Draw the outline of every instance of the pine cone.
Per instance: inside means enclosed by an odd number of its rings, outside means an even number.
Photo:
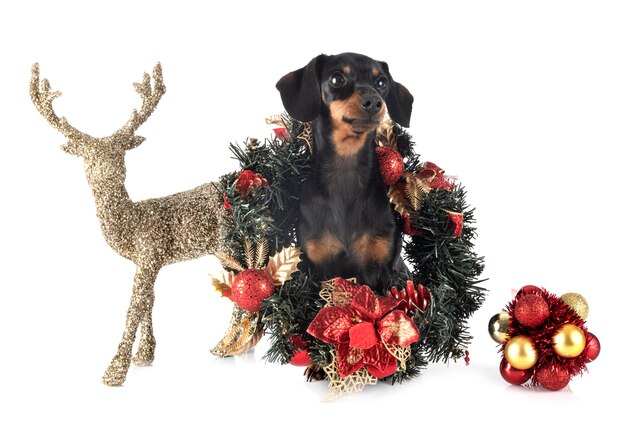
[[[388,297],[401,300],[401,301],[397,308],[398,309],[405,312],[409,317],[413,317],[418,312],[424,312],[430,303],[431,299],[430,291],[421,284],[420,283],[416,289],[412,280],[408,280],[407,283],[406,288],[399,291],[396,287],[390,288],[392,289],[386,293]]]

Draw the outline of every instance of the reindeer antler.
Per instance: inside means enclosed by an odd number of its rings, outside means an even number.
[[[42,116],[44,116],[48,122],[70,140],[75,139],[85,138],[89,136],[81,132],[69,124],[64,117],[59,118],[54,111],[52,103],[55,99],[62,95],[60,91],[50,91],[50,84],[48,80],[44,78],[40,83],[39,68],[39,64],[35,63],[32,67],[31,81],[29,90],[31,98],[35,106]]]
[[[151,79],[148,73],[144,73],[143,80],[141,83],[134,83],[135,90],[139,93],[142,99],[142,105],[140,111],[133,110],[131,117],[127,123],[121,129],[114,133],[113,137],[120,134],[131,135],[146,121],[155,109],[166,90],[166,88],[163,82],[162,69],[160,62],[154,66],[152,78],[154,81],[154,88],[151,84]]]

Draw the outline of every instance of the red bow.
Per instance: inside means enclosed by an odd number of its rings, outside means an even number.
[[[454,178],[444,175],[445,171],[441,168],[435,164],[431,162],[425,162],[420,169],[418,174],[418,178],[423,181],[427,181],[429,188],[434,189],[452,190],[455,186]]]
[[[274,132],[277,139],[281,141],[286,141],[290,139],[290,134],[288,130],[284,127],[277,127],[279,128],[274,128],[273,131]]]
[[[457,238],[461,236],[463,227],[463,214],[458,212],[448,211],[446,211],[451,221],[453,232],[454,237]]]
[[[409,214],[402,214],[403,222],[403,232],[408,235],[411,236],[416,236],[425,234],[426,233],[422,230],[418,229],[414,229],[411,224],[411,218]]]

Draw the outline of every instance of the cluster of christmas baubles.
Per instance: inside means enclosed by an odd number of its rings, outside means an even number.
[[[585,323],[589,309],[587,302],[580,294],[568,293],[559,297],[533,285],[529,285],[522,288],[503,311],[493,316],[489,322],[489,333],[494,340],[502,345],[503,358],[500,365],[501,376],[508,382],[515,385],[521,385],[531,380],[532,384],[541,386],[549,390],[558,390],[566,387],[572,377],[586,370],[586,364],[596,359],[600,352],[600,343],[596,336],[587,330]]]

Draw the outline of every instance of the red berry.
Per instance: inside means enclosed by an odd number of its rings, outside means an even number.
[[[260,174],[254,172],[250,170],[242,170],[239,175],[236,186],[236,189],[241,196],[247,195],[248,191],[263,186],[267,186],[269,185],[266,179]]]

